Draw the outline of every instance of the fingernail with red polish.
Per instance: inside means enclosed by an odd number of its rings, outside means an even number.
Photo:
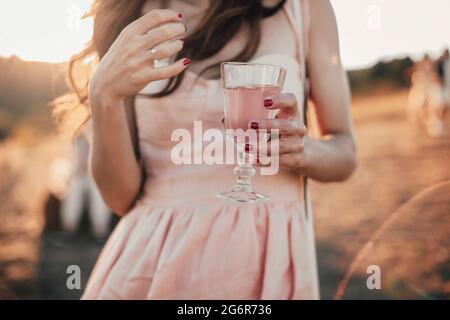
[[[255,130],[259,128],[259,126],[258,122],[256,122],[252,121],[250,124],[250,128]]]
[[[183,16],[182,13],[178,13],[178,16],[181,20]]]
[[[183,65],[186,66],[190,65],[191,61],[189,58],[185,58],[183,61]]]
[[[267,107],[272,107],[274,103],[272,99],[264,99],[264,106]]]

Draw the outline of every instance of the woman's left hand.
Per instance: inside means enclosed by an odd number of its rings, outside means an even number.
[[[264,100],[264,108],[271,110],[280,110],[274,120],[270,119],[254,120],[249,123],[249,128],[258,131],[266,129],[269,134],[272,129],[278,129],[279,149],[279,165],[285,168],[301,172],[307,163],[305,149],[305,137],[307,133],[306,127],[303,121],[303,116],[298,107],[297,99],[293,93],[281,93],[270,96]],[[246,147],[253,153],[261,155],[271,156],[271,144],[274,138],[272,134],[271,139],[267,146],[258,145],[258,150],[251,150],[252,147]],[[258,160],[260,166],[261,164]]]

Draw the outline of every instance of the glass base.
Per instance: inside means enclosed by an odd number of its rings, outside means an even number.
[[[271,201],[269,197],[258,193],[253,191],[248,192],[244,191],[233,190],[231,191],[218,194],[217,193],[217,197],[227,200],[243,203],[255,203]]]
[[[243,203],[247,203],[266,202],[271,200],[268,196],[255,192],[252,187],[251,183],[251,179],[255,174],[256,172],[251,163],[252,163],[251,155],[247,154],[243,151],[244,145],[238,146],[239,154],[238,161],[238,165],[233,171],[237,178],[234,185],[232,190],[230,191],[217,194],[219,198],[236,202]]]

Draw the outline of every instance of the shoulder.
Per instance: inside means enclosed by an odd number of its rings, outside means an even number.
[[[310,22],[309,31],[310,39],[313,43],[315,38],[319,40],[321,38],[327,40],[330,44],[336,42],[332,40],[337,39],[337,23],[336,18],[333,7],[330,0],[304,0],[306,5],[307,5],[310,17]]]
[[[311,12],[312,13],[316,13],[322,11],[323,13],[332,12],[333,12],[333,8],[330,0],[304,0],[306,4]]]
[[[304,0],[305,4],[308,8],[309,13],[311,17],[311,22],[313,25],[322,24],[335,24],[335,16],[333,7],[330,0]]]
[[[330,0],[303,0],[307,2],[310,7],[311,24],[309,30],[309,35],[308,39],[309,47],[309,55],[311,61],[322,69],[327,66],[341,65],[339,38],[338,28],[335,14]]]

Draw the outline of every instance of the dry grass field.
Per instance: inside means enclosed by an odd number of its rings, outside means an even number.
[[[340,280],[358,251],[387,219],[417,194],[444,181],[450,181],[450,135],[437,139],[428,137],[422,130],[413,126],[407,119],[405,111],[407,96],[405,91],[372,97],[355,98],[352,111],[358,143],[358,154],[359,166],[352,178],[341,184],[313,184],[312,190],[316,232],[322,289],[322,297],[327,298],[332,297]],[[435,254],[434,249],[439,248],[439,254],[446,256],[440,266],[435,265],[436,269],[442,267],[446,277],[446,288],[444,283],[437,291],[440,298],[443,294],[450,299],[450,250],[450,190],[447,188],[445,207],[438,220],[434,214],[418,207],[406,216],[399,215],[392,223],[390,228],[398,229],[396,240],[401,246],[396,248],[392,242],[387,241],[388,235],[382,234],[381,240],[387,239],[382,245],[385,250],[398,249],[397,254],[400,257],[420,248],[411,248],[411,238],[421,233],[427,234],[430,241],[437,240],[441,241],[420,249],[425,253],[412,264],[405,264],[406,272],[414,273],[421,269],[421,264],[427,263],[426,258]],[[411,296],[419,298],[427,296],[399,290],[383,290],[383,295],[368,291],[365,286],[366,280],[365,267],[380,261],[375,250],[369,251],[361,266],[365,270],[359,270],[359,286],[364,286],[364,290],[355,290],[346,296],[353,298],[395,298]],[[427,223],[410,224],[407,229],[402,222],[414,217],[420,217],[419,221]],[[399,265],[382,267],[382,274],[389,275]],[[424,281],[417,279],[420,287],[428,293],[431,289]],[[435,239],[432,235],[440,232],[440,239]],[[447,130],[449,127],[450,117],[447,116]]]

